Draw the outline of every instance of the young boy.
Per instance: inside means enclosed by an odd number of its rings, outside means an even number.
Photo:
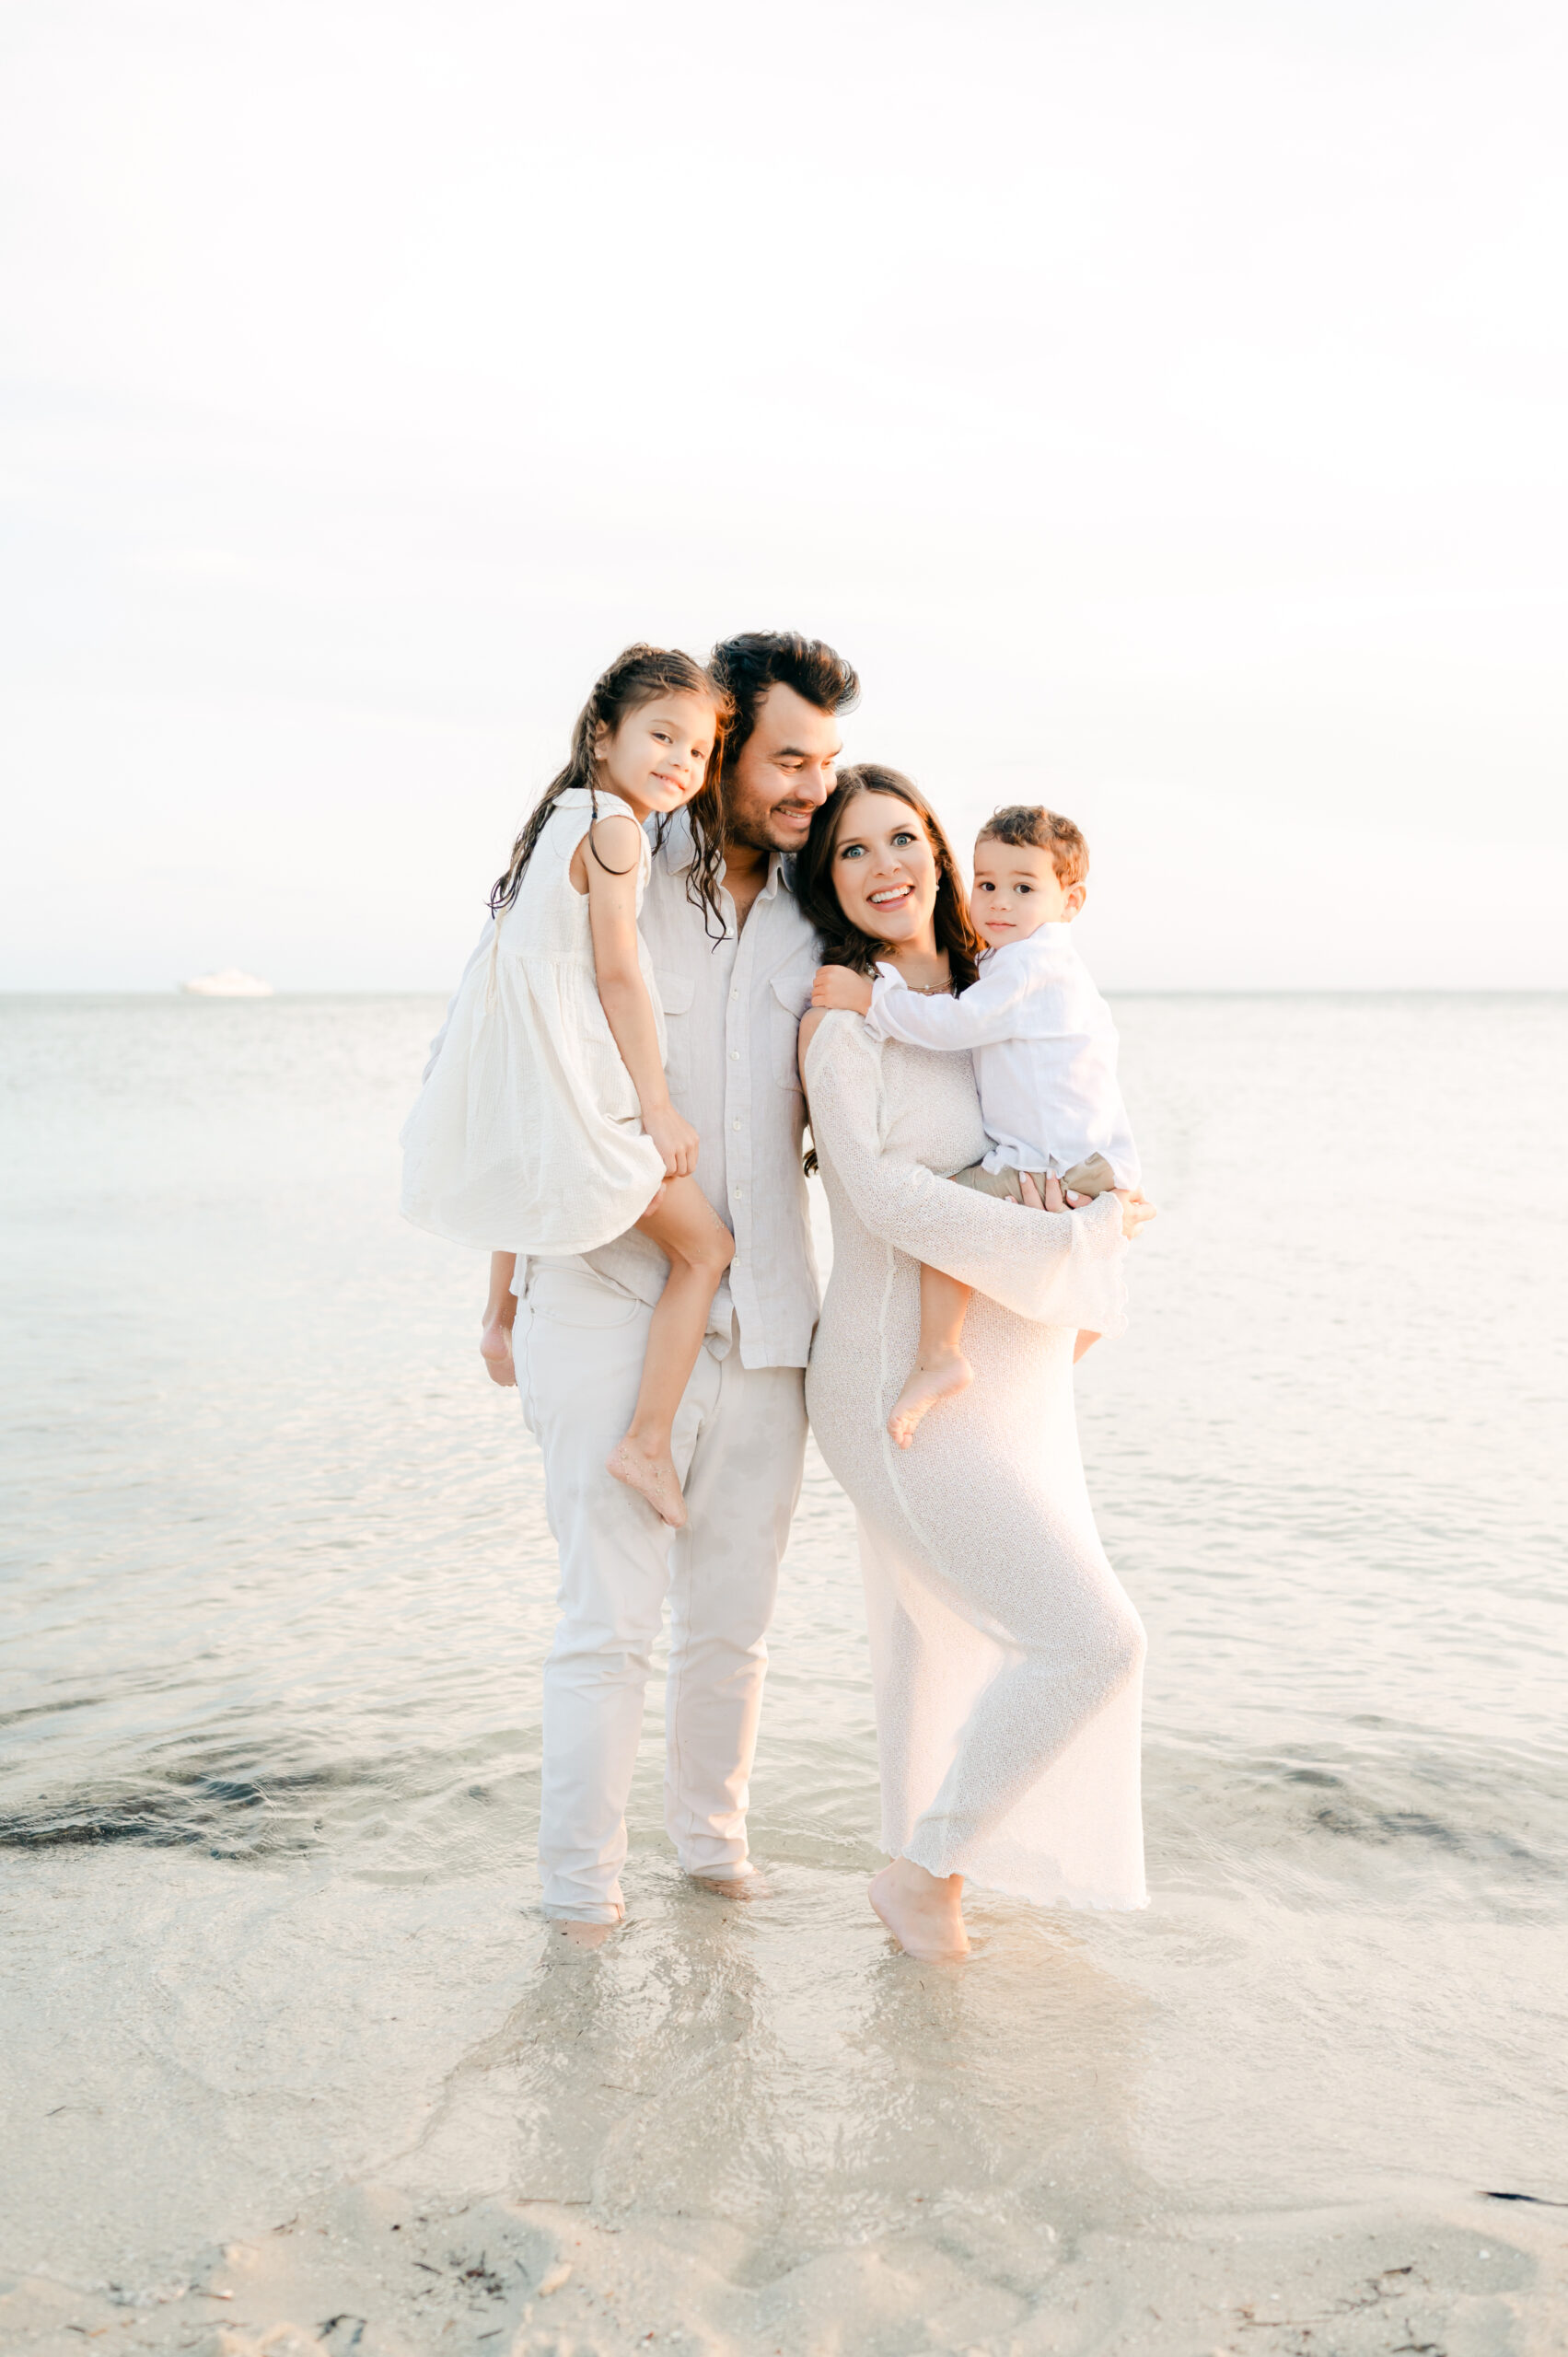
[[[1024,1202],[1022,1177],[1028,1173],[1042,1200],[1051,1175],[1070,1199],[1138,1190],[1140,1166],[1116,1076],[1117,1036],[1109,1012],[1069,938],[1069,926],[1084,905],[1089,853],[1074,823],[1040,807],[1016,806],[998,810],[981,830],[974,855],[970,916],[989,946],[976,982],[958,998],[911,991],[892,968],[882,964],[864,1010],[873,1036],[931,1049],[970,1051],[991,1147],[982,1163],[954,1174],[954,1182]],[[918,1360],[889,1419],[889,1434],[906,1449],[925,1412],[973,1379],[960,1344],[970,1289],[941,1271],[923,1267]],[[1098,1337],[1080,1334],[1075,1356]]]

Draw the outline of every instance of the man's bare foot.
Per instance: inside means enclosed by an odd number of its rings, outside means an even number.
[[[598,1949],[620,1926],[619,1922],[609,1922],[567,1919],[557,1921],[552,1927],[555,1934],[570,1946],[585,1950]]]
[[[686,1525],[687,1512],[679,1479],[668,1447],[652,1457],[633,1446],[629,1436],[618,1443],[607,1463],[608,1472],[643,1496],[668,1525],[677,1529]]]
[[[772,1897],[772,1888],[761,1873],[753,1870],[749,1875],[728,1877],[694,1874],[687,1877],[694,1886],[725,1898],[740,1902],[750,1902]]]
[[[908,1449],[915,1431],[926,1413],[941,1400],[959,1394],[972,1383],[972,1369],[964,1355],[955,1349],[934,1354],[929,1364],[920,1363],[911,1374],[889,1418],[887,1429],[898,1446]]]
[[[937,1878],[907,1858],[900,1857],[873,1878],[868,1889],[869,1903],[906,1955],[922,1962],[959,1960],[970,1951],[962,1914],[962,1875]]]
[[[491,1379],[499,1386],[516,1387],[516,1377],[510,1329],[497,1319],[485,1327],[482,1334],[480,1351]]]

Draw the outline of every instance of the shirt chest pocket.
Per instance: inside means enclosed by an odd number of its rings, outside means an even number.
[[[679,1109],[690,1087],[692,1069],[691,1050],[691,1014],[696,988],[691,978],[656,970],[655,980],[664,1014],[668,1047],[666,1072],[670,1093]]]
[[[790,976],[776,976],[772,982],[767,1013],[770,1061],[773,1077],[778,1086],[800,1094],[801,1086],[798,1067],[798,1034],[802,1010]]]

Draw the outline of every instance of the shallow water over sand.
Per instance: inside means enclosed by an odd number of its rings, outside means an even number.
[[[1565,2201],[1563,1991],[1568,1983],[1568,1679],[1557,1485],[1566,1242],[1551,1180],[1568,1156],[1568,1004],[1557,999],[1127,999],[1119,1003],[1128,1093],[1163,1219],[1138,1254],[1132,1331],[1079,1371],[1086,1456],[1107,1545],[1148,1624],[1149,1913],[1101,1920],[975,1898],[975,1961],[935,1973],[896,1956],[863,1905],[875,1822],[875,1753],[850,1515],[813,1463],[785,1570],[751,1823],[776,1896],[738,1910],[681,1884],[661,1829],[656,1695],[634,1804],[629,1927],[593,1958],[564,1958],[533,1913],[539,1682],[553,1566],[532,1442],[473,1358],[479,1264],[396,1221],[394,1138],[439,1008],[427,1000],[9,1001],[0,1010],[6,1098],[6,1696],[0,1741],[0,1875],[7,1900],[14,2133],[0,2154],[1,2265],[32,2280],[9,2313],[41,2345],[198,2346],[217,2319],[245,2344],[285,2316],[336,2351],[688,2349],[1082,2350],[1523,2348],[1551,2309],[1568,2211],[1480,2200],[1490,2189]],[[1529,1176],[1482,1190],[1448,1173],[1483,1155]]]

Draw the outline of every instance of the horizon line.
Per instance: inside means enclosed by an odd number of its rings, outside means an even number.
[[[1337,998],[1360,997],[1471,997],[1483,996],[1546,998],[1568,996],[1568,982],[1559,984],[1458,983],[1278,984],[1252,983],[1167,985],[1107,983],[1099,985],[1105,996],[1189,998],[1225,997]],[[256,1008],[276,1000],[428,998],[451,999],[451,985],[346,985],[271,989],[263,993],[231,996],[188,992],[178,983],[165,986],[106,985],[91,988],[64,988],[46,985],[0,986],[0,1001],[41,999],[136,999],[214,1006],[241,1004]]]

